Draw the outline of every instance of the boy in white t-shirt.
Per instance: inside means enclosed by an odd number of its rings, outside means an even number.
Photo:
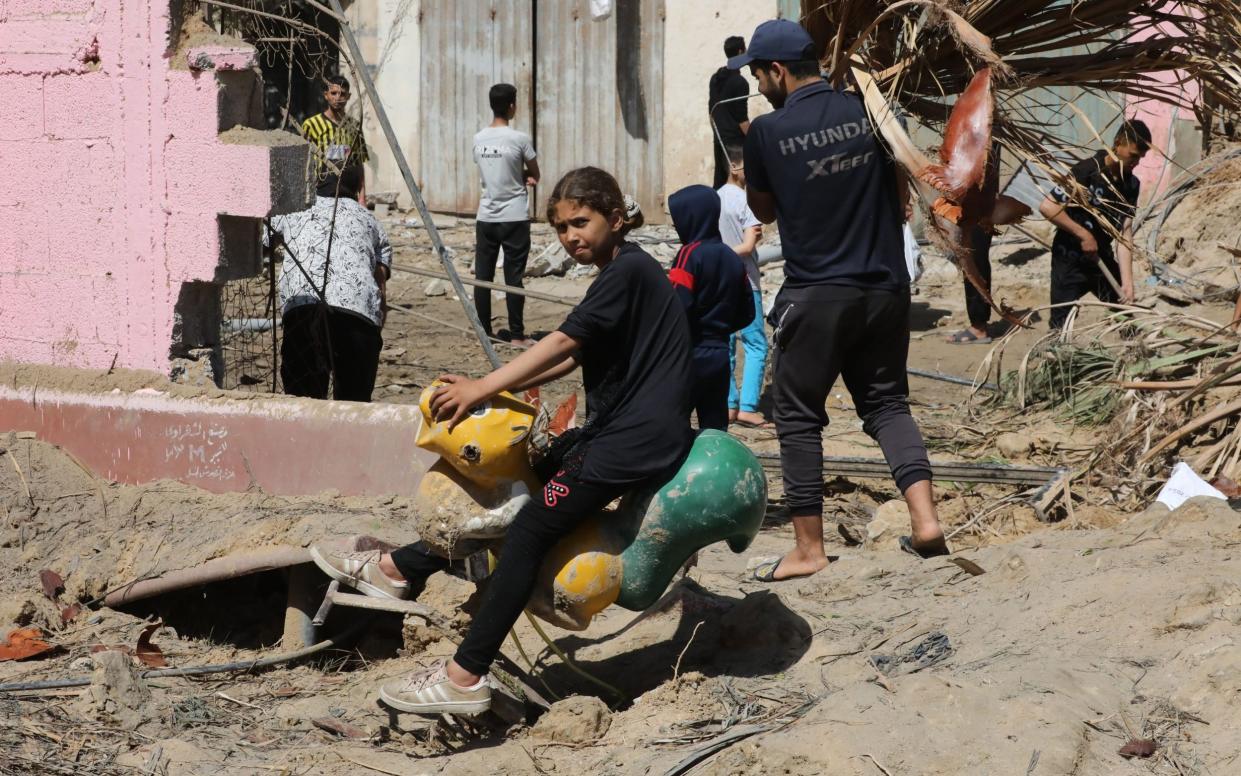
[[[754,297],[755,317],[749,325],[730,337],[729,347],[731,380],[728,401],[730,422],[755,428],[771,426],[757,410],[765,373],[768,351],[768,343],[765,332],[759,269],[756,256],[757,245],[762,235],[762,224],[750,210],[747,204],[745,189],[746,182],[740,147],[731,146],[726,149],[730,170],[728,182],[718,189],[721,205],[720,230],[724,244],[732,247],[745,263],[750,288]],[[745,355],[740,392],[735,382],[737,339],[741,341]]]
[[[489,101],[494,117],[492,124],[477,133],[473,142],[473,157],[479,168],[482,191],[476,221],[475,278],[493,282],[500,248],[504,249],[504,282],[510,286],[521,287],[530,248],[530,225],[527,187],[537,184],[540,174],[530,135],[511,128],[510,123],[516,113],[517,91],[512,84],[496,84],[489,90]],[[526,337],[524,326],[524,297],[508,293],[506,300],[509,328],[498,335],[519,347],[527,347],[534,343]],[[475,306],[482,324],[488,334],[492,334],[491,291],[475,289]]]

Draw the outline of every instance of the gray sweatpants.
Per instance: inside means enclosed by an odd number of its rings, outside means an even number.
[[[768,320],[775,326],[773,383],[774,419],[779,439],[786,501],[793,516],[823,512],[822,431],[829,422],[825,404],[837,376],[843,377],[866,433],[878,441],[900,492],[919,481],[931,479],[932,474],[924,441],[909,409],[906,365],[909,343],[909,291],[898,292],[845,286],[827,285],[781,290]]]

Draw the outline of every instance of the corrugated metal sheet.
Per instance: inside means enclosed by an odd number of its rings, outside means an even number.
[[[422,71],[407,76],[423,80],[421,99],[423,110],[420,144],[422,169],[418,171],[429,208],[437,211],[469,214],[476,211],[479,194],[479,178],[472,156],[472,136],[493,120],[486,96],[491,85],[504,81],[518,86],[520,102],[515,127],[530,133],[533,122],[532,110],[534,49],[532,0],[467,0],[457,3],[424,1],[419,17]]]
[[[1111,139],[1119,125],[1119,119],[1123,112],[1124,97],[1104,93],[1097,93],[1070,87],[1039,88],[1023,95],[1016,101],[1022,116],[1045,128],[1060,141],[1068,145],[1096,150],[1102,147],[1094,132],[1103,138],[1103,145],[1110,145]]]
[[[800,22],[802,11],[802,4],[801,0],[778,0],[777,7],[778,17],[795,21]]]
[[[662,144],[663,130],[664,0],[615,0],[613,14],[605,21],[592,21],[586,0],[542,0],[537,7],[537,143],[545,182],[540,186],[539,211],[543,196],[566,171],[582,165],[595,165],[614,173],[624,190],[640,202],[649,222],[664,221]]]

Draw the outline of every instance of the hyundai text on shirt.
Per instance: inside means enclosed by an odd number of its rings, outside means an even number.
[[[747,186],[773,195],[779,204],[778,220],[785,261],[786,287],[795,288],[826,284],[897,290],[909,285],[904,259],[901,226],[904,221],[896,195],[894,164],[875,136],[859,94],[837,90],[824,81],[799,88],[789,95],[783,108],[753,120],[744,146]]]

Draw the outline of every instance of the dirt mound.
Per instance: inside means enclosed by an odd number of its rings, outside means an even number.
[[[1241,232],[1238,228],[1236,214],[1241,207],[1241,156],[1223,162],[1196,181],[1182,199],[1170,202],[1172,209],[1158,202],[1139,235],[1138,243],[1152,250],[1178,273],[1217,288],[1234,289],[1238,284],[1238,252],[1241,248]]]
[[[1198,499],[1173,512],[1158,506],[1107,529],[1038,531],[1008,543],[967,553],[986,573],[974,577],[946,560],[920,562],[895,552],[857,549],[814,578],[763,588],[714,618],[743,643],[717,638],[697,658],[691,644],[679,678],[671,679],[672,666],[651,659],[643,667],[669,678],[614,716],[608,734],[592,751],[543,751],[540,768],[625,773],[660,773],[714,740],[758,728],[700,764],[698,773],[876,774],[881,772],[988,776],[1001,773],[1104,775],[1127,773],[1224,773],[1241,747],[1241,732],[1227,722],[1241,714],[1240,561],[1233,548],[1241,538],[1241,515],[1219,500]],[[702,619],[683,594],[679,605],[634,624],[621,614],[585,633],[592,658],[640,653],[663,636],[679,653],[692,637],[684,623]],[[814,640],[794,664],[781,671],[746,676],[719,669],[749,645],[777,645],[759,612],[779,605],[810,622]],[[703,560],[700,584],[707,590],[735,589],[741,576],[739,560],[711,552]],[[1158,753],[1148,764],[1131,764],[1117,753],[1130,737],[1155,739]],[[520,767],[515,741],[489,750],[486,765]],[[463,774],[485,762],[457,754],[426,763]]]
[[[1158,505],[1126,520],[1100,512],[1089,521],[1107,528],[1046,527],[962,553],[986,572],[976,577],[945,559],[919,561],[897,551],[833,545],[834,563],[816,577],[764,586],[744,575],[746,559],[718,545],[703,552],[698,566],[646,614],[609,608],[580,634],[545,629],[580,669],[617,688],[623,697],[604,690],[564,664],[523,619],[504,648],[521,665],[533,665],[534,685],[560,703],[528,732],[485,718],[452,722],[387,717],[373,701],[377,685],[452,652],[452,636],[406,632],[408,657],[393,658],[401,642],[380,647],[374,634],[317,662],[263,673],[227,675],[207,685],[187,678],[149,681],[137,731],[117,711],[128,696],[103,691],[124,681],[102,676],[80,701],[30,696],[0,700],[0,741],[21,763],[73,758],[81,718],[125,763],[156,758],[151,742],[171,742],[160,756],[172,762],[178,746],[198,753],[195,773],[226,773],[239,747],[250,764],[328,774],[353,772],[356,763],[380,763],[391,773],[533,772],[660,773],[693,758],[700,773],[1018,774],[1226,773],[1241,745],[1241,731],[1230,723],[1241,713],[1241,555],[1241,516],[1221,500],[1195,499],[1173,512]],[[9,437],[0,467],[0,500],[17,535],[0,552],[11,573],[0,584],[4,612],[44,625],[63,652],[33,663],[0,663],[0,682],[91,675],[93,644],[133,645],[144,623],[128,614],[101,609],[65,625],[39,588],[38,570],[55,567],[78,600],[152,567],[180,567],[243,545],[303,542],[336,530],[398,535],[404,503],[334,498],[280,499],[256,492],[217,497],[169,482],[137,489],[99,484],[50,445]],[[154,637],[172,666],[226,662],[264,654],[205,634],[176,633],[165,626]],[[447,578],[430,586],[424,601],[460,622],[473,588]],[[1129,738],[1154,738],[1157,758],[1135,766],[1117,753]],[[766,555],[788,547],[787,529],[768,527],[751,551]],[[25,735],[17,720],[27,720],[56,738]],[[107,774],[92,748],[85,762]]]
[[[43,598],[37,577],[42,569],[55,570],[64,580],[63,602],[86,603],[132,581],[191,567],[234,552],[281,545],[299,547],[327,538],[377,533],[395,541],[414,540],[411,500],[394,497],[372,498],[342,497],[329,493],[306,497],[279,497],[256,490],[244,493],[214,494],[170,480],[138,486],[111,485],[94,478],[72,456],[55,446],[11,433],[0,437],[0,500],[0,507],[8,517],[0,530],[0,564],[11,572],[0,580],[0,612],[17,621],[55,629],[62,627],[56,608]]]

